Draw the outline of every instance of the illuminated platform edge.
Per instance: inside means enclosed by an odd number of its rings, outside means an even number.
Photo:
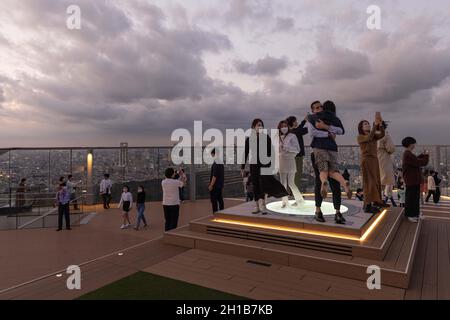
[[[264,229],[248,226],[228,224],[214,221],[217,217],[212,216],[193,221],[188,226],[165,233],[163,241],[168,244],[242,257],[262,262],[279,264],[363,281],[367,280],[367,267],[373,265],[380,266],[382,274],[382,284],[406,289],[408,286],[422,221],[417,224],[411,223],[403,216],[401,208],[390,208],[370,234],[365,241],[359,241],[300,233],[296,233],[269,229]]]

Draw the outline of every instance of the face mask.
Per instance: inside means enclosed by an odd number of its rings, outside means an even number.
[[[280,129],[281,133],[285,135],[286,134],[288,133],[289,129],[285,127],[284,127]]]

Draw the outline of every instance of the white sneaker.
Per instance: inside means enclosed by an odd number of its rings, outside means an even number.
[[[126,224],[125,227],[126,228],[130,227],[130,224]]]
[[[419,219],[415,217],[408,217],[408,219],[409,221],[414,223],[418,223],[418,221]]]
[[[123,224],[120,228],[121,229],[123,229],[127,226],[124,225]]]

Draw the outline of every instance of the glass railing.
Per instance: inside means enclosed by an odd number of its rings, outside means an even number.
[[[15,226],[20,226],[31,216],[37,216],[47,213],[51,208],[59,178],[71,174],[78,185],[77,191],[79,195],[83,194],[87,195],[83,201],[90,204],[100,203],[99,184],[104,174],[108,172],[113,183],[112,199],[115,203],[119,200],[123,184],[127,184],[134,194],[140,184],[145,187],[148,201],[159,201],[162,197],[161,182],[166,168],[173,165],[171,158],[172,147],[119,147],[115,148],[61,148],[39,149],[0,149],[0,220],[7,216],[9,222],[16,218]],[[209,179],[210,166],[205,164],[183,165],[189,180],[184,191],[184,199],[199,199],[208,198],[207,186]],[[441,187],[443,195],[449,195],[448,183],[450,170],[449,162],[450,154],[450,146],[417,146],[417,152],[426,149],[430,151],[430,161],[428,168],[438,171],[442,180]],[[360,168],[360,152],[358,146],[339,146],[340,169],[348,168],[352,185],[355,189],[361,185]],[[224,193],[226,197],[244,197],[243,184],[240,175],[240,165],[236,164],[237,150],[233,159],[225,159],[226,179]],[[306,147],[302,184],[301,188],[303,192],[313,192],[314,178],[310,158],[311,149]],[[398,146],[393,157],[395,167],[400,168],[403,148]],[[26,178],[25,192],[17,192],[21,178]]]

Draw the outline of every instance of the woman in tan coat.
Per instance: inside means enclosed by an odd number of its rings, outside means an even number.
[[[383,202],[386,203],[389,199],[394,207],[397,206],[393,198],[393,187],[395,183],[394,164],[392,159],[392,155],[395,151],[395,146],[389,134],[385,130],[385,135],[382,139],[378,140],[378,156],[380,171],[381,184],[384,189],[384,197]],[[383,121],[381,126],[386,130],[388,125]]]
[[[359,134],[357,139],[361,152],[361,168],[363,180],[364,204],[364,208],[365,212],[374,214],[379,212],[381,207],[386,206],[382,203],[381,196],[381,186],[380,171],[377,153],[377,141],[385,136],[385,132],[382,123],[381,115],[377,112],[374,125],[371,129],[370,123],[365,120],[361,121],[358,126],[358,130]]]

